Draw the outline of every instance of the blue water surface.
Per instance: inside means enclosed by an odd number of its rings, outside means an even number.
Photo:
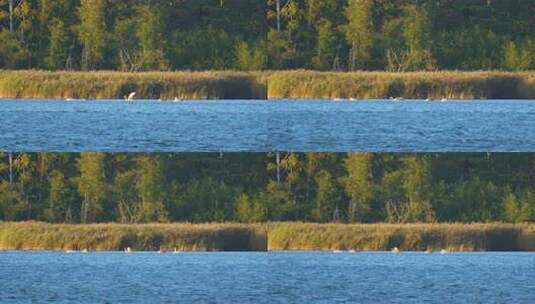
[[[250,151],[254,152],[285,151],[305,152],[309,151],[330,152],[366,151],[390,152],[407,151],[432,152],[488,151],[495,152],[516,151],[535,152],[535,101],[459,101],[437,102],[413,101],[394,102],[385,100],[363,101],[295,100],[205,101],[162,102],[154,101],[68,101],[4,100],[0,103],[0,150],[23,151],[75,152],[82,151],[147,152]]]
[[[395,254],[383,252],[353,253],[309,252],[267,252],[182,253],[176,254],[103,252],[99,253],[5,252],[0,254],[0,303],[182,303],[465,303],[535,303],[535,253],[460,253],[442,254],[407,253]]]

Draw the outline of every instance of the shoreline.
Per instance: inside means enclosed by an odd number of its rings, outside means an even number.
[[[445,224],[324,224],[292,222],[257,224],[189,224],[185,223],[157,224],[53,224],[38,222],[2,222],[0,226],[0,252],[19,251],[123,251],[129,247],[134,251],[163,252],[168,253],[181,252],[232,251],[255,251],[260,252],[273,251],[362,252],[384,252],[396,247],[401,251],[418,252],[446,250],[450,252],[520,251],[535,252],[535,224],[503,224],[499,223]]]
[[[0,98],[43,99],[121,99],[136,91],[136,99],[164,100],[235,99],[253,99],[266,100],[289,99],[386,99],[393,98],[418,99],[438,101],[443,99],[482,100],[493,99],[535,99],[535,72],[464,71],[410,72],[399,73],[367,71],[345,72],[326,72],[302,70],[241,72],[235,71],[205,71],[149,72],[135,73],[108,71],[78,72],[31,70],[8,71],[0,69]]]

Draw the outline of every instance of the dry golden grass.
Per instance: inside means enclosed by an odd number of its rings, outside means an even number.
[[[401,250],[439,250],[444,249],[452,251],[496,251],[535,250],[535,225],[519,225],[494,223],[490,224],[384,224],[325,224],[293,223],[270,223],[268,229],[268,250],[363,250],[368,251],[389,250],[396,246]]]
[[[265,229],[258,225],[226,224],[146,224],[132,225],[110,224],[73,225],[61,224],[50,224],[37,222],[0,223],[0,250],[92,250],[103,251],[108,250],[119,251],[129,247],[133,250],[169,250],[194,251],[266,251]]]
[[[269,75],[268,86],[268,97],[273,98],[386,98],[393,97],[442,99],[440,98],[459,99],[522,99],[535,98],[535,72],[522,72],[518,73],[502,72],[467,72],[453,71],[400,73],[382,72],[353,72],[349,73],[337,72],[321,72],[301,70],[296,71],[276,72]]]
[[[215,71],[197,72],[158,72],[132,73],[105,71],[85,72],[56,72],[33,70],[27,71],[0,71],[0,97],[7,98],[53,98],[120,99],[132,92],[137,92],[136,98],[155,99],[217,99],[254,98],[259,99],[266,98],[264,85],[257,80],[258,73],[247,73],[230,71],[226,72]]]
[[[389,250],[395,246],[403,250],[437,250],[446,249],[452,251],[535,251],[535,224],[521,224],[517,225],[496,223],[486,224],[383,224],[324,224],[289,222],[261,224],[189,224],[185,223],[129,225],[115,224],[99,224],[81,225],[49,224],[38,222],[0,222],[0,250],[123,250],[129,246],[134,250],[153,250],[209,251],[322,250]]]
[[[241,72],[236,71],[172,72],[156,72],[134,73],[105,71],[83,72],[55,72],[34,70],[20,71],[0,71],[0,98],[51,98],[120,99],[136,90],[137,98],[156,99],[239,99],[292,98],[378,98],[401,97],[407,98],[494,99],[498,98],[511,99],[535,99],[535,72],[464,72],[456,71],[400,73],[380,72],[324,72],[301,70],[289,71]]]

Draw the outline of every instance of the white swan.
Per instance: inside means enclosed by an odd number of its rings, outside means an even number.
[[[400,249],[399,251],[398,247],[393,247],[391,251],[391,252],[395,254],[399,254],[400,253]]]
[[[444,249],[443,248],[440,252],[441,254],[445,254],[449,253],[449,251]]]
[[[134,100],[135,96],[136,96],[136,92],[132,92],[127,96],[125,96],[125,100],[127,101],[131,101]]]
[[[124,250],[125,253],[131,253],[132,251],[130,247],[126,247]]]

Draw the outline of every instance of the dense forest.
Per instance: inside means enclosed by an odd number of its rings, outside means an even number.
[[[314,153],[178,153],[174,154],[70,153],[2,153],[0,157],[0,221],[36,220],[73,223],[107,222],[136,223],[159,221],[221,222],[226,221],[252,222],[298,220],[320,222],[388,222],[395,223],[418,222],[488,222],[493,221],[522,222],[535,220],[535,154],[462,154]]]
[[[130,0],[123,1],[101,0],[0,0],[0,68],[11,69],[95,70],[102,69],[127,71],[232,69],[249,70],[302,68],[324,70],[377,70],[400,71],[450,69],[470,70],[483,69],[526,70],[535,68],[535,2],[531,0],[250,0],[176,0],[172,1]]]

